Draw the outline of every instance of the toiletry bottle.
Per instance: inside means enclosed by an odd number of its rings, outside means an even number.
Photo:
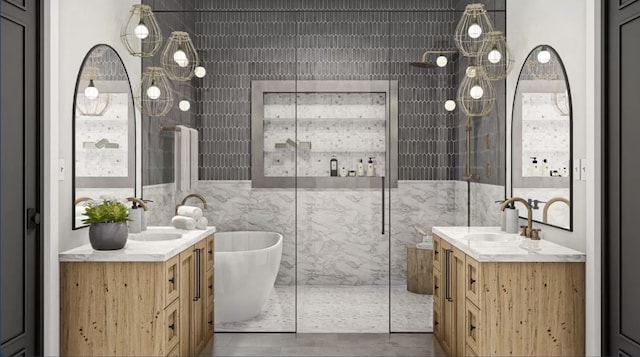
[[[362,159],[360,159],[358,164],[357,165],[357,176],[365,176],[365,171],[364,164]]]
[[[566,167],[563,167],[562,172],[562,176],[565,177],[569,177],[568,171]]]
[[[129,211],[129,215],[128,217],[130,221],[129,221],[128,225],[129,229],[129,233],[140,233],[141,231],[141,214],[142,210],[135,201]]]
[[[371,177],[375,176],[376,175],[375,171],[375,167],[373,162],[373,158],[371,156],[367,164],[366,172],[366,176]]]
[[[340,176],[343,177],[347,177],[348,173],[347,169],[344,167],[343,166],[340,170]]]
[[[500,216],[500,227],[502,232],[506,232],[506,209],[499,212]],[[505,201],[499,200],[497,201],[495,201],[495,203],[499,203],[501,204]]]
[[[338,176],[338,162],[336,156],[337,155],[332,155],[332,157],[330,161],[330,176],[334,176],[332,177]]]
[[[543,159],[542,174],[541,176],[548,177],[550,176],[550,168],[547,159]]]
[[[518,208],[517,210],[512,202],[505,210],[506,214],[505,220],[506,218],[506,233],[518,233],[519,229],[519,215]]]
[[[538,162],[536,157],[532,157],[532,162],[529,176],[539,176],[539,167]]]

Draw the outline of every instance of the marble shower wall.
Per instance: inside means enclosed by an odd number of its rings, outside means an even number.
[[[320,285],[362,285],[389,284],[389,259],[391,259],[391,280],[394,285],[406,284],[406,245],[422,241],[422,237],[413,227],[418,226],[428,232],[436,225],[443,226],[466,224],[466,210],[466,182],[450,181],[400,181],[386,198],[391,204],[391,225],[387,219],[386,233],[391,232],[391,242],[381,234],[381,198],[379,189],[348,190],[344,189],[301,189],[297,191],[293,189],[252,189],[250,181],[200,181],[196,190],[206,198],[209,207],[204,212],[211,225],[215,225],[219,231],[259,230],[280,232],[284,237],[283,257],[276,284],[287,285],[296,283],[296,228],[297,232],[297,276],[299,284]],[[149,220],[149,225],[167,225],[172,217],[176,199],[180,200],[186,193],[172,195],[174,187],[167,185],[144,186],[144,198],[154,200]]]
[[[505,187],[502,185],[494,185],[471,182],[470,191],[471,192],[469,205],[470,213],[470,226],[500,226],[500,219],[499,208],[500,204],[494,201],[501,201],[505,199]]]

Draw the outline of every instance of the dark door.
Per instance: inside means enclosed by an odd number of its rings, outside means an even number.
[[[40,198],[39,127],[40,110],[39,59],[39,0],[0,0],[0,67],[1,94],[0,113],[0,232],[1,236],[0,257],[0,298],[1,308],[0,353],[5,356],[42,354],[38,343],[42,324],[40,314],[40,236],[37,213]]]
[[[638,203],[640,199],[640,118],[640,44],[640,0],[611,0],[604,2],[606,9],[605,46],[606,62],[605,71],[605,91],[606,111],[604,116],[605,136],[605,222],[604,243],[606,255],[603,273],[605,282],[605,296],[603,336],[605,340],[603,354],[613,356],[640,356],[640,248],[640,235],[638,231]]]

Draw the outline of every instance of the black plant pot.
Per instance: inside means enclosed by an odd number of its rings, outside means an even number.
[[[94,250],[115,250],[122,249],[126,244],[128,236],[128,227],[126,222],[114,223],[113,221],[108,223],[95,223],[90,225],[89,234],[90,242]]]

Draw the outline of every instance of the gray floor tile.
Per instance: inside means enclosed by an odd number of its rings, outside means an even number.
[[[373,345],[389,345],[390,341],[390,334],[382,333],[351,333],[347,334],[338,334],[337,347],[367,347]]]
[[[286,357],[302,356],[301,357],[315,356],[319,357],[324,356],[338,356],[338,348],[333,346],[328,345],[326,346],[306,346],[284,347],[281,350],[281,356]]]
[[[275,357],[279,357],[281,353],[281,347],[248,347],[228,346],[224,346],[219,348],[215,348],[213,356],[237,357],[250,356]]]
[[[296,334],[292,333],[247,333],[245,334],[236,334],[230,342],[230,345],[241,347],[273,347],[296,346]]]

